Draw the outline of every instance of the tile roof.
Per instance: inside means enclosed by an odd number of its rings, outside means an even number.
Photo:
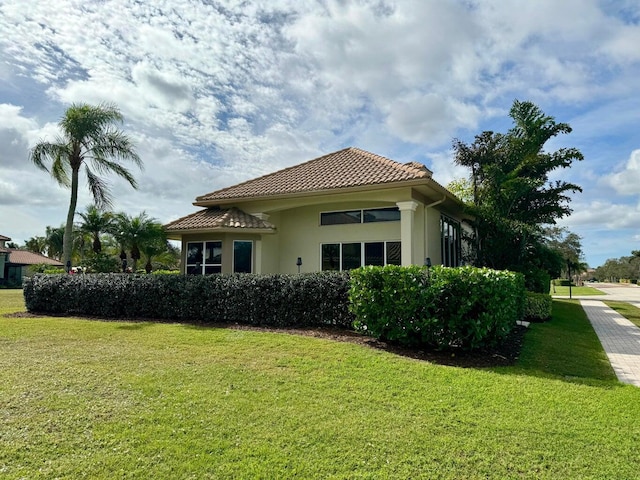
[[[11,238],[5,236],[0,234],[0,241],[11,241]]]
[[[8,249],[9,255],[8,262],[14,264],[25,265],[48,264],[62,267],[64,265],[60,261],[52,259],[43,255],[24,250]]]
[[[168,232],[186,230],[235,229],[249,229],[272,230],[276,229],[272,224],[268,222],[246,213],[235,207],[226,209],[214,208],[204,209],[192,214],[185,216],[167,224],[164,227]]]
[[[251,180],[197,197],[195,204],[209,204],[215,201],[226,201],[245,198],[274,196],[336,189],[360,186],[381,184],[431,178],[432,172],[420,163],[414,162],[403,164],[357,148],[351,147]]]

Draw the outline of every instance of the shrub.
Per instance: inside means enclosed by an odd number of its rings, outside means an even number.
[[[34,264],[27,267],[28,274],[31,275],[36,273],[57,274],[62,273],[66,273],[65,269],[61,267],[57,267],[50,264]]]
[[[524,319],[533,322],[543,322],[549,320],[552,314],[552,299],[551,295],[531,292],[527,292],[526,295],[524,305]]]
[[[452,268],[434,267],[428,272],[422,267],[415,266],[405,267],[392,266],[380,267],[370,266],[351,271],[350,306],[356,318],[354,325],[356,329],[378,338],[397,342],[404,345],[426,345],[442,349],[454,347],[474,349],[496,344],[505,338],[523,314],[524,280],[522,274],[471,267]]]
[[[553,281],[553,285],[558,286],[568,286],[573,285],[570,279],[554,279]]]
[[[120,261],[116,257],[102,252],[98,253],[90,252],[83,260],[82,264],[88,269],[88,272],[95,273],[111,273],[118,272],[120,268]]]
[[[527,291],[539,293],[546,294],[550,291],[551,281],[550,276],[548,272],[542,269],[537,268],[533,268],[523,273],[525,276],[525,287]]]
[[[287,327],[297,326],[337,325],[351,328],[353,317],[348,309],[349,273],[324,272],[295,275],[269,275],[247,274],[203,276],[116,274],[103,274],[55,276],[37,275],[25,281],[24,292],[26,306],[29,311],[42,313],[92,315],[110,318],[149,318],[209,323],[220,322]]]

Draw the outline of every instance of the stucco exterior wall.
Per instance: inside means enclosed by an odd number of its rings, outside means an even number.
[[[400,221],[338,225],[320,225],[320,213],[324,212],[364,208],[388,207],[394,205],[365,202],[346,203],[318,205],[296,208],[280,213],[280,222],[276,226],[278,230],[279,242],[279,255],[280,259],[277,271],[281,273],[297,273],[296,261],[298,257],[302,258],[301,272],[321,271],[321,245],[327,243],[352,242],[400,241]]]
[[[424,208],[424,228],[425,250],[425,258],[430,256],[432,265],[442,265],[442,263],[440,220],[441,213],[436,207]]]

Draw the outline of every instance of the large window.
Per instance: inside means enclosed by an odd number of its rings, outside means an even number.
[[[205,275],[221,273],[222,267],[222,241],[206,241],[204,242],[187,242],[186,265],[186,273],[194,275]]]
[[[329,212],[322,212],[320,215],[320,224],[324,226],[328,225],[381,222],[392,221],[400,221],[400,212],[398,207],[389,207],[387,208],[364,209]]]
[[[374,265],[381,266],[390,264],[397,265],[401,265],[401,251],[400,242],[357,242],[324,244],[321,246],[322,264],[322,270],[349,270],[365,265]]]
[[[253,256],[252,252],[253,246],[253,241],[239,241],[237,240],[233,242],[233,273],[252,273]]]
[[[451,218],[441,214],[440,220],[441,234],[441,242],[442,264],[448,267],[455,267],[461,265],[461,228],[459,222]]]

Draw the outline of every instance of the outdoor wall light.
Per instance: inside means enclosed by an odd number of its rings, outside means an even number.
[[[301,269],[302,263],[302,259],[301,257],[297,257],[297,258],[296,264],[298,268],[298,272],[299,274]]]

